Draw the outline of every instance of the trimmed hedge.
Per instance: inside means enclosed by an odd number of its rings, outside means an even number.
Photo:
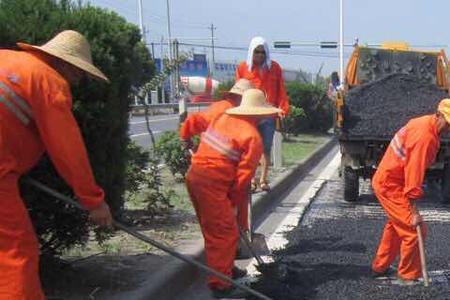
[[[86,82],[78,88],[73,89],[74,113],[84,137],[95,176],[99,184],[105,189],[107,201],[115,214],[119,214],[124,202],[123,195],[126,188],[126,176],[128,133],[128,112],[132,97],[131,88],[139,86],[153,76],[154,68],[147,48],[140,42],[141,38],[138,27],[129,23],[115,13],[95,7],[75,4],[70,1],[40,0],[0,0],[0,47],[13,48],[17,40],[35,44],[42,44],[64,29],[78,30],[90,40],[94,63],[111,79],[110,85],[92,81]],[[23,184],[20,189],[28,205],[44,253],[59,254],[64,249],[86,241],[89,228],[85,216],[50,197]],[[52,187],[71,196],[71,191],[57,175],[48,159],[44,158],[36,168],[31,172],[31,176]],[[127,183],[133,185],[132,179]]]

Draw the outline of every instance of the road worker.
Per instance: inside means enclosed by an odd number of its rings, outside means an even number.
[[[205,242],[206,259],[207,265],[231,278],[239,234],[236,216],[237,207],[244,201],[248,200],[248,188],[263,150],[261,138],[257,130],[257,125],[261,118],[278,114],[280,110],[267,104],[264,93],[256,89],[250,89],[244,92],[241,103],[238,107],[227,109],[226,113],[213,120],[207,129],[202,135],[197,152],[192,157],[191,166],[186,177],[187,188],[197,215]],[[210,275],[208,282],[215,298],[241,298],[248,296],[247,293],[234,288],[230,284]]]
[[[2,205],[0,212],[0,300],[39,300],[44,298],[38,273],[39,245],[26,208],[21,198],[18,186],[18,179],[36,164],[46,150],[59,173],[72,188],[83,206],[90,211],[90,219],[97,224],[104,225],[111,224],[112,219],[108,205],[104,202],[104,192],[95,182],[82,137],[78,126],[71,111],[72,103],[70,84],[77,84],[85,74],[102,81],[108,81],[107,77],[92,64],[89,44],[85,37],[74,31],[63,31],[41,47],[18,42],[18,47],[23,51],[7,50],[0,50],[0,197]]]
[[[256,37],[252,39],[249,47],[247,61],[240,63],[236,71],[236,80],[243,78],[250,80],[256,88],[260,89],[265,92],[269,104],[281,109],[281,113],[277,116],[283,119],[289,113],[289,99],[287,95],[283,78],[282,70],[279,64],[271,59],[268,45],[264,38],[260,37]],[[260,189],[264,191],[269,191],[270,187],[267,180],[272,144],[276,126],[276,117],[270,117],[262,120],[257,126],[263,140],[264,149],[261,161],[261,174],[259,184]],[[256,180],[252,180],[252,191],[256,191],[258,187]]]
[[[386,275],[394,270],[390,267],[399,254],[398,277],[400,283],[407,285],[413,284],[422,274],[416,226],[421,223],[422,234],[425,235],[426,231],[421,216],[416,208],[416,203],[423,195],[422,186],[426,170],[433,162],[440,147],[440,135],[448,133],[450,118],[450,99],[443,99],[438,106],[437,113],[412,119],[396,133],[384,155],[372,180],[373,189],[388,218],[377,252],[372,264],[372,269],[374,277]]]
[[[213,103],[204,111],[190,115],[185,121],[180,128],[180,136],[183,145],[187,151],[193,148],[192,137],[199,135],[205,131],[213,120],[223,114],[224,114],[227,109],[232,108],[239,105],[241,101],[242,95],[245,91],[253,87],[250,81],[243,79],[239,79],[229,91],[223,94],[224,99]],[[248,201],[242,201],[238,210],[238,223],[242,230],[247,232],[249,230],[248,213]],[[244,273],[237,268],[233,268],[233,272],[240,278]]]

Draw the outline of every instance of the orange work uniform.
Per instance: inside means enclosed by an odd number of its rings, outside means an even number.
[[[248,200],[248,188],[255,171],[262,152],[262,142],[256,127],[256,123],[248,119],[225,114],[213,120],[208,128],[201,136],[199,148],[192,158],[192,163],[186,178],[187,187],[200,224],[204,239],[207,264],[212,268],[230,277],[236,253],[237,243],[239,236],[235,213],[236,206]],[[226,289],[230,285],[214,276],[210,276],[208,281],[211,288]]]
[[[180,128],[180,138],[183,140],[190,140],[194,136],[198,135],[206,131],[212,120],[225,113],[226,110],[235,106],[234,102],[228,99],[224,99],[213,103],[205,110],[200,112],[194,113],[189,115],[183,123]]]
[[[273,106],[281,109],[286,116],[289,111],[289,99],[286,90],[283,78],[282,70],[279,64],[272,60],[270,69],[262,68],[262,70],[257,66],[253,66],[252,71],[248,71],[248,66],[246,62],[241,62],[236,71],[236,81],[242,78],[251,81],[254,86],[266,93],[267,101]]]
[[[372,264],[372,269],[379,273],[384,272],[400,253],[398,273],[401,278],[408,280],[413,280],[421,277],[421,266],[418,245],[417,229],[411,226],[412,213],[410,200],[420,199],[423,195],[422,185],[426,170],[434,161],[440,145],[439,133],[437,127],[437,117],[433,115],[427,115],[411,120],[395,134],[372,180],[373,189],[388,218],[377,252]],[[423,234],[425,235],[425,227],[422,223]]]
[[[185,120],[180,128],[180,138],[184,140],[190,140],[194,136],[198,135],[204,132],[208,127],[213,120],[220,116],[224,114],[226,110],[235,106],[234,102],[231,100],[225,99],[216,102],[212,104],[204,111],[192,114]],[[244,230],[249,230],[248,213],[248,200],[246,201],[241,201],[239,205],[238,216],[237,215],[239,226]]]
[[[0,50],[0,202],[0,300],[35,300],[44,299],[38,273],[39,246],[29,216],[19,193],[18,182],[19,177],[30,170],[39,160],[46,149],[58,171],[72,188],[84,207],[89,210],[97,207],[104,201],[104,192],[95,182],[80,131],[71,111],[72,103],[70,88],[65,79],[53,69],[36,53],[6,50]]]

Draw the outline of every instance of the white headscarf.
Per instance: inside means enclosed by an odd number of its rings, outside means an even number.
[[[266,54],[265,55],[265,59],[264,66],[265,66],[270,69],[271,65],[271,61],[268,44],[267,44],[266,40],[262,37],[254,37],[251,41],[249,47],[247,60],[248,70],[251,71],[253,66],[253,55],[255,48],[256,48],[261,45],[263,46]]]

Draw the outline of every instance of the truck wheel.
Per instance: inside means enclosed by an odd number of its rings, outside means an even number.
[[[344,187],[344,200],[349,202],[353,202],[357,200],[359,195],[359,177],[357,173],[353,169],[349,168],[345,168],[343,173]]]
[[[441,180],[441,193],[442,199],[444,203],[450,203],[450,166],[449,164],[445,164]]]

